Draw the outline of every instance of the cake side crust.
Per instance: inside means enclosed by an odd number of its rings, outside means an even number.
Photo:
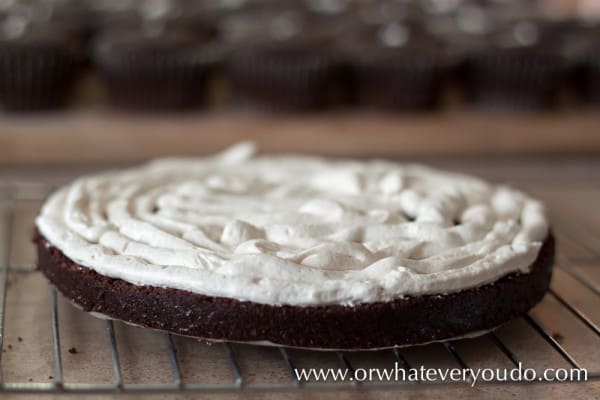
[[[352,350],[412,345],[464,336],[472,332],[490,330],[524,313],[540,301],[549,287],[554,259],[554,239],[550,233],[546,239],[529,273],[512,273],[490,284],[449,294],[404,297],[388,302],[365,303],[354,306],[335,305],[311,306],[270,305],[221,297],[212,297],[178,289],[149,286],[138,286],[119,279],[107,277],[74,262],[37,232],[34,239],[37,246],[39,269],[62,294],[85,310],[146,327],[209,340],[228,340],[244,342],[269,342],[296,347]]]

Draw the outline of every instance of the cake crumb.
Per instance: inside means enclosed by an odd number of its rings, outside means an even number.
[[[69,348],[68,352],[71,354],[77,354],[78,352],[76,348],[74,347],[70,347],[72,348]]]
[[[50,380],[54,379],[53,378],[53,376],[51,375],[47,378]]]
[[[29,378],[28,381],[31,382],[34,380],[31,378]]]
[[[551,334],[552,337],[555,341],[560,343],[563,339],[564,337],[559,333],[556,332]]]
[[[17,339],[18,339],[18,342],[22,342],[23,341],[22,337],[19,336]]]
[[[12,346],[13,345],[9,344],[7,346],[9,350],[12,350]]]

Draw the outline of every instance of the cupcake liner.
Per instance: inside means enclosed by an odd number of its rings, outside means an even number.
[[[600,106],[600,66],[593,66],[588,69],[584,87],[583,92],[583,97],[584,101],[588,104],[596,107]]]
[[[60,108],[66,104],[82,65],[81,58],[73,51],[57,47],[33,46],[26,46],[5,44],[0,46],[0,102],[4,109],[14,111],[24,111],[47,110]]]
[[[103,76],[107,84],[111,104],[116,107],[121,108],[140,110],[179,110],[188,109],[203,105],[206,99],[206,84],[209,72],[208,66],[203,64],[185,63],[179,63],[167,57],[163,60],[124,60],[122,65],[103,68]]]
[[[532,50],[515,52],[495,51],[478,54],[468,58],[465,66],[464,83],[467,99],[471,105],[482,108],[522,110],[545,109],[552,107],[556,104],[558,93],[564,84],[567,73],[567,64],[562,57],[549,53],[538,53]]]
[[[393,110],[425,110],[434,108],[439,102],[443,82],[449,69],[447,65],[438,57],[421,54],[400,54],[392,58],[377,60],[373,59],[356,62],[353,67],[355,91],[357,102],[360,106]]]
[[[266,111],[304,111],[319,110],[327,107],[330,103],[333,84],[338,66],[332,55],[310,50],[295,52],[283,48],[269,51],[251,50],[233,54],[228,63],[227,69],[233,88],[235,102],[241,105]]]

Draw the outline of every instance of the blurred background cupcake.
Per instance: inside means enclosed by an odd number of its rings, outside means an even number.
[[[205,25],[204,21],[194,19],[181,4],[170,1],[147,1],[135,4],[134,10],[120,9],[117,13],[121,16],[110,23],[102,23],[94,41],[93,59],[106,85],[111,105],[118,108],[141,111],[169,110],[168,111],[193,109],[206,103],[207,92],[206,88],[209,77],[220,56],[212,28]]]
[[[568,30],[562,38],[563,51],[574,67],[571,76],[571,80],[576,91],[582,103],[586,106],[596,107],[600,106],[600,24],[595,22],[593,23],[588,23],[580,21],[573,21]]]
[[[217,50],[208,39],[199,37],[189,31],[140,29],[136,30],[110,31],[100,36],[97,41],[94,53],[94,59],[107,86],[112,106],[136,110],[183,110],[193,108],[206,102],[206,84],[211,70],[218,59]]]
[[[439,102],[443,84],[452,64],[449,56],[438,41],[415,24],[407,22],[391,22],[368,28],[356,35],[349,37],[345,46],[352,72],[356,103],[362,107],[392,110],[425,110],[434,108]]]
[[[600,107],[600,42],[595,42],[594,46],[589,48],[590,50],[584,63],[581,77],[578,83],[578,87],[582,95],[582,97],[587,103],[596,107]]]
[[[224,22],[223,31],[224,38],[230,51],[226,66],[226,71],[231,84],[233,100],[237,105],[246,108],[270,111],[306,111],[323,109],[331,104],[336,81],[338,74],[339,60],[333,46],[333,27],[323,24],[304,13],[291,9],[284,10],[256,10],[251,13],[233,16]]]
[[[533,110],[546,109],[556,105],[558,97],[567,77],[568,65],[558,46],[558,42],[552,32],[553,23],[539,19],[535,8],[526,3],[496,4],[481,6],[486,18],[481,24],[485,29],[480,30],[477,39],[467,51],[462,77],[462,82],[467,101],[473,106],[486,109],[523,110]],[[470,19],[465,19],[462,29],[477,20],[472,14]]]
[[[84,57],[83,45],[85,36],[83,26],[61,18],[60,4],[42,6],[38,3],[16,2],[3,10],[0,20],[0,102],[3,109],[13,111],[37,111],[55,109],[65,106],[68,101],[83,65]]]

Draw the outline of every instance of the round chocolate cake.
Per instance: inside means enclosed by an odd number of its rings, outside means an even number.
[[[215,157],[199,159],[162,159],[134,169],[83,177],[52,194],[37,219],[38,267],[61,293],[85,310],[137,325],[213,341],[225,340],[324,349],[370,349],[419,344],[481,334],[527,311],[541,299],[549,286],[555,248],[542,204],[509,187],[492,185],[465,175],[441,172],[423,166],[382,161],[333,160],[300,156],[255,156],[252,144],[241,144]]]

